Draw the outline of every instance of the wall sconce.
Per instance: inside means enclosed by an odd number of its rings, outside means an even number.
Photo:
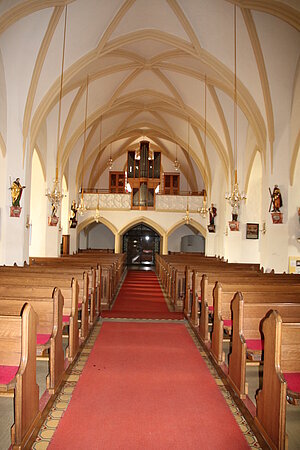
[[[263,222],[262,225],[262,227],[260,231],[262,235],[263,233],[263,236],[266,232],[266,222]]]
[[[28,229],[30,228],[32,224],[30,222],[30,217],[28,214],[26,220],[25,226],[27,230]]]

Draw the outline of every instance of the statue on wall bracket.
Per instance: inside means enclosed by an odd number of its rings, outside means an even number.
[[[71,211],[70,224],[70,228],[76,228],[78,222],[77,219],[77,214],[78,208],[75,200],[73,200],[71,206]]]
[[[279,188],[276,184],[273,189],[273,193],[269,187],[269,191],[271,199],[269,210],[269,212],[271,212],[273,224],[282,224],[283,222],[283,213],[280,212],[280,209],[283,205],[281,193]]]
[[[231,231],[239,231],[239,227],[238,214],[239,210],[238,209],[238,204],[234,203],[232,207],[232,221],[229,221],[229,227]]]
[[[23,191],[26,187],[27,186],[22,186],[20,182],[20,178],[16,178],[11,185],[9,189],[11,190],[12,204],[10,208],[10,217],[20,217],[21,212],[22,208],[20,205],[20,201],[22,196]]]
[[[217,209],[212,202],[210,209],[209,207],[209,222],[210,222],[208,226],[207,227],[209,232],[211,233],[215,233],[215,218],[217,215]]]
[[[59,219],[59,217],[57,215],[57,208],[58,208],[57,204],[53,202],[51,205],[51,215],[52,216],[48,217],[48,225],[51,226],[57,226]]]

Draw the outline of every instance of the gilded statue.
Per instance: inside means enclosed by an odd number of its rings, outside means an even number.
[[[23,190],[25,187],[26,186],[22,186],[20,182],[20,178],[16,178],[16,180],[12,183],[10,188],[11,192],[12,200],[12,206],[15,207],[20,207],[20,202],[22,195]]]

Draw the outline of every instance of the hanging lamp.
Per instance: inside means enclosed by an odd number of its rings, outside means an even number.
[[[188,185],[189,187],[188,178],[188,174],[186,178],[187,184],[187,198],[186,213],[183,219],[187,225],[188,224],[190,223],[190,219],[189,202],[189,196]],[[190,132],[190,123],[188,118],[188,142],[187,161],[189,161],[189,150]],[[189,173],[188,171],[187,174]]]
[[[78,207],[78,212],[81,216],[86,212],[87,208],[84,202],[84,190],[83,186],[84,178],[85,158],[86,140],[87,117],[88,105],[88,93],[89,81],[89,77],[87,74],[86,85],[86,95],[85,110],[84,129],[84,133],[83,154],[83,164],[81,180],[81,190],[80,188],[81,196],[80,201]]]
[[[238,184],[237,165],[237,28],[236,9],[236,5],[234,5],[234,168],[235,166],[234,175],[234,184],[233,189],[231,193],[226,193],[225,198],[229,203],[232,208],[232,213],[233,221],[237,221],[237,219],[240,202],[247,198],[244,192],[240,193]]]
[[[175,150],[176,154],[175,156],[174,165],[175,171],[179,171],[180,167],[180,164],[177,157],[177,142],[175,145]]]
[[[64,63],[65,57],[66,30],[67,24],[67,4],[65,7],[64,31],[63,36],[63,41],[62,58],[61,69],[60,84],[58,116],[57,139],[57,146],[56,163],[55,178],[53,181],[53,185],[51,190],[48,188],[45,195],[46,195],[53,208],[57,209],[59,206],[64,196],[63,192],[61,191],[59,179],[59,149],[60,133],[61,113],[61,109],[63,86]]]
[[[108,170],[112,170],[113,166],[112,150],[112,143],[110,143],[110,151],[109,158],[107,164]]]
[[[97,224],[98,223],[100,222],[100,196],[98,192],[97,199],[97,205],[95,213],[94,218]],[[100,129],[99,142],[99,162],[100,160],[101,145],[102,135],[102,117],[101,115],[99,129]],[[100,178],[100,170],[99,172],[99,180]]]
[[[207,95],[206,97],[207,91],[207,82],[206,73],[205,75],[205,81],[204,100],[204,111],[205,115],[204,128],[204,142],[205,154],[207,154],[206,149],[206,145],[207,127],[207,107],[206,109],[207,103]],[[209,211],[209,209],[207,207],[207,201],[206,192],[204,189],[204,194],[203,199],[202,206],[199,210],[199,214],[204,218],[206,218]]]

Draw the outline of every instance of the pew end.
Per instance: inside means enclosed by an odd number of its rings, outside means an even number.
[[[6,373],[7,383],[3,379],[0,385],[0,393],[4,393],[14,389],[14,423],[11,429],[11,440],[13,449],[21,449],[25,447],[33,432],[40,418],[39,403],[39,388],[36,382],[36,339],[37,317],[32,306],[26,303],[22,309],[20,316],[0,316],[0,363],[3,367],[7,367],[9,373]],[[17,369],[15,375],[11,379],[13,366]]]

